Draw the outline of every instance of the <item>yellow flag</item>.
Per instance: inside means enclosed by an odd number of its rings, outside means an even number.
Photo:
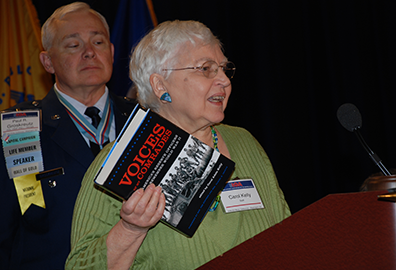
[[[14,183],[17,193],[20,206],[22,215],[24,214],[26,210],[30,207],[31,204],[34,204],[40,207],[45,208],[45,204],[42,190],[41,181],[36,180],[36,173],[22,176],[14,178]]]
[[[41,99],[45,96],[52,86],[53,82],[50,74],[45,71],[39,59],[39,54],[42,50],[40,34],[40,25],[35,8],[30,0],[1,0],[0,3],[0,98],[0,110],[3,110],[23,101]]]

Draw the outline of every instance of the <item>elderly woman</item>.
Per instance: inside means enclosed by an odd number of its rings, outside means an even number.
[[[141,105],[150,108],[231,159],[237,164],[231,179],[252,178],[265,208],[231,213],[225,213],[222,207],[218,207],[213,211],[208,213],[193,237],[189,238],[158,221],[164,212],[165,198],[160,188],[150,185],[144,190],[137,190],[127,201],[121,202],[95,189],[93,185],[93,178],[109,151],[109,146],[101,152],[85,175],[74,213],[72,237],[72,251],[69,256],[66,268],[93,269],[140,269],[194,269],[200,266],[277,223],[289,216],[290,212],[274,173],[266,153],[252,135],[244,129],[221,124],[231,91],[231,80],[235,71],[234,65],[224,56],[220,42],[205,25],[194,21],[174,21],[162,23],[141,40],[133,52],[130,63],[130,74],[138,90],[138,99]]]

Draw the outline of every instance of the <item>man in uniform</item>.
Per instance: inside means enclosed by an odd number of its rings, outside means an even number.
[[[70,250],[70,234],[73,209],[83,176],[99,150],[108,142],[114,140],[122,128],[136,102],[113,95],[106,87],[112,73],[114,48],[110,41],[109,27],[104,17],[85,4],[76,2],[56,10],[42,27],[42,39],[44,50],[40,55],[40,59],[47,72],[55,75],[55,84],[44,99],[40,101],[26,102],[17,105],[9,110],[41,110],[41,129],[39,133],[43,170],[46,171],[62,167],[64,174],[40,180],[45,208],[33,204],[22,214],[13,178],[9,176],[7,169],[10,165],[5,160],[2,146],[0,165],[0,201],[1,205],[0,228],[0,269],[64,269],[64,263]]]

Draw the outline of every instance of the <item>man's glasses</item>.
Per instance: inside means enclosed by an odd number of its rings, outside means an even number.
[[[169,70],[176,71],[189,69],[193,69],[201,71],[204,75],[205,77],[209,78],[213,78],[217,75],[219,68],[223,68],[222,69],[226,76],[230,79],[232,79],[235,73],[236,68],[233,62],[227,62],[221,65],[219,65],[214,61],[207,61],[202,65],[198,67],[191,67],[172,69],[162,69],[165,71]]]

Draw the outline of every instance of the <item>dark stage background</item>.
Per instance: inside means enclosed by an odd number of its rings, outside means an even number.
[[[233,91],[226,113],[225,123],[246,128],[254,135],[267,151],[287,200],[293,213],[331,193],[357,192],[363,181],[370,175],[379,171],[359,143],[355,135],[344,129],[337,120],[336,113],[339,106],[347,102],[355,104],[360,110],[363,120],[362,134],[369,145],[382,159],[385,166],[396,169],[396,133],[395,86],[394,75],[396,71],[395,53],[396,19],[396,1],[341,0],[287,1],[275,0],[247,1],[203,0],[199,1],[183,0],[152,0],[158,21],[178,19],[182,20],[193,19],[204,23],[223,41],[226,56],[238,66],[233,82]],[[106,17],[111,28],[115,17],[119,0],[92,0],[87,2]],[[33,0],[41,22],[45,21],[56,8],[74,1],[48,0]]]

